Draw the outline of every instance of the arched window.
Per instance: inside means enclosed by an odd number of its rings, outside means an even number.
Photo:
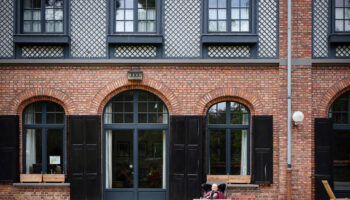
[[[329,118],[333,118],[333,172],[334,188],[336,193],[340,192],[350,194],[350,147],[349,143],[350,139],[350,116],[349,118],[350,110],[350,100],[350,92],[347,92],[334,101],[332,105],[329,110]]]
[[[105,184],[106,192],[111,191],[114,195],[123,188],[128,188],[124,192],[129,191],[138,192],[140,188],[151,188],[159,192],[165,192],[166,186],[166,160],[167,150],[166,146],[168,125],[168,111],[164,103],[156,95],[144,91],[134,90],[124,92],[116,96],[108,102],[104,110],[105,153]],[[111,190],[118,187],[118,191]]]
[[[249,134],[250,114],[246,106],[237,102],[231,102],[227,101],[215,104],[210,107],[207,113],[208,124],[207,127],[207,166],[208,174],[215,175],[248,175],[250,172],[249,161],[250,147],[249,149],[250,138]]]
[[[59,105],[55,103],[47,101],[39,101],[31,104],[26,107],[23,112],[23,149],[24,165],[23,169],[24,173],[47,174],[62,174],[65,170],[65,150],[65,116],[64,109]]]

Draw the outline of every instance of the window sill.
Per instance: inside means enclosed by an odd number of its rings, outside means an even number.
[[[228,34],[224,33],[226,34],[210,34],[202,35],[202,43],[208,45],[220,44],[225,45],[235,45],[239,44],[254,45],[258,42],[258,36],[255,34]]]
[[[14,35],[14,43],[19,44],[68,44],[69,42],[69,37],[68,35],[58,34],[21,34],[19,35]]]
[[[107,42],[110,44],[122,44],[126,45],[127,44],[146,44],[161,45],[163,42],[163,35],[151,34],[135,34],[133,35],[127,34],[123,35],[108,35],[107,38]]]
[[[259,188],[259,185],[257,184],[227,184],[227,188],[250,188],[255,189]]]
[[[350,34],[348,33],[335,33],[337,34],[333,34],[329,35],[329,42],[332,46],[333,45],[350,44]]]
[[[13,183],[13,186],[18,187],[69,187],[70,185],[70,183]]]
[[[207,182],[225,182],[229,184],[250,184],[251,182],[251,176],[247,175],[207,175]]]

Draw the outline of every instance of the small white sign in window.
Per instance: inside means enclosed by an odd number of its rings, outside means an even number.
[[[49,156],[50,164],[53,165],[59,165],[60,163],[60,156]]]

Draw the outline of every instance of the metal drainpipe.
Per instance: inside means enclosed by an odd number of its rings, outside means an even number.
[[[287,57],[288,63],[288,73],[287,77],[288,81],[288,90],[287,94],[288,112],[287,120],[288,126],[287,130],[288,132],[288,140],[287,144],[288,148],[287,153],[287,190],[288,194],[287,195],[287,199],[291,199],[291,186],[292,158],[292,140],[291,133],[292,135],[291,124],[291,115],[292,109],[291,111],[292,103],[292,73],[292,49],[291,45],[292,39],[292,0],[288,0],[288,51],[288,59]]]

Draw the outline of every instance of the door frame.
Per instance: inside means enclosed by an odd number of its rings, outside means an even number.
[[[166,108],[168,113],[167,116],[167,124],[138,123],[128,123],[104,124],[104,115],[106,107],[103,110],[101,124],[102,122],[102,176],[102,196],[104,200],[108,200],[105,194],[109,192],[134,192],[134,200],[138,200],[139,192],[165,192],[166,200],[169,200],[169,168],[170,162],[169,158],[170,152],[170,134],[169,130],[170,124],[170,118],[169,111],[164,102],[162,101]],[[166,178],[165,189],[157,188],[138,188],[138,178],[138,145],[134,145],[138,143],[138,130],[165,130],[166,144],[166,153],[165,157],[166,161],[165,178]],[[106,171],[105,173],[106,166],[106,130],[133,130],[133,144],[134,178],[135,183],[135,179],[137,184],[134,184],[133,188],[116,188],[106,189]],[[136,93],[133,100],[134,108],[138,105],[137,95]],[[134,91],[138,92],[140,91],[150,93],[158,97],[158,96],[150,92],[142,90],[128,90],[124,92],[130,91]],[[137,114],[138,108],[133,111],[134,115],[134,119],[138,117]],[[122,93],[115,95],[116,96],[122,94]]]

